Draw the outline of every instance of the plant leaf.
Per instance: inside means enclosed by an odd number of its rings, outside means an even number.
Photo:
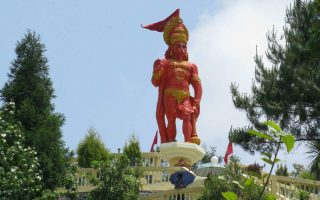
[[[287,149],[288,154],[292,149],[293,149],[295,140],[294,136],[290,134],[285,135],[280,137],[282,142],[284,143]]]
[[[280,161],[280,159],[276,158],[274,162],[276,163]]]
[[[273,128],[274,129],[279,132],[282,132],[281,128],[274,122],[269,120],[263,123],[268,126]]]
[[[254,178],[252,177],[248,179],[247,179],[244,184],[246,186],[244,187],[249,187],[253,184],[254,180]]]
[[[229,192],[222,192],[223,197],[227,200],[237,200],[238,198],[238,196],[233,192],[227,191]]]
[[[264,155],[269,159],[271,159],[272,156],[271,153],[267,152],[263,152],[260,154]]]
[[[264,133],[256,131],[257,130],[248,130],[248,133],[252,135],[255,135],[261,138],[269,140],[274,140],[272,137]]]
[[[274,163],[270,160],[271,159],[266,158],[262,158],[263,161],[271,165]]]

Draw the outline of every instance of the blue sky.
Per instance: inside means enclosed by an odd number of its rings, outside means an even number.
[[[198,134],[204,143],[216,147],[219,155],[223,155],[227,145],[227,135],[231,126],[236,127],[248,124],[245,115],[233,107],[229,87],[232,81],[239,83],[241,91],[249,91],[254,73],[253,58],[257,44],[259,53],[263,54],[266,47],[265,33],[274,26],[280,33],[284,23],[285,9],[291,1],[287,0],[263,0],[259,1],[249,0],[211,0],[167,1],[155,0],[119,1],[51,0],[32,0],[26,1],[6,0],[0,2],[0,23],[1,27],[0,48],[0,87],[7,81],[10,63],[15,57],[14,50],[16,42],[22,38],[28,28],[39,34],[47,49],[46,55],[49,61],[50,74],[57,97],[54,101],[56,111],[65,115],[67,121],[63,127],[63,138],[67,146],[74,150],[91,125],[98,131],[107,147],[114,152],[134,133],[139,139],[143,150],[148,152],[157,128],[155,117],[155,110],[158,90],[151,85],[152,66],[155,59],[163,57],[166,47],[162,39],[162,34],[142,29],[141,25],[155,22],[164,19],[177,8],[181,8],[181,16],[189,30],[190,35],[189,50],[190,60],[198,64],[199,72],[203,85],[204,91],[200,117],[198,123]],[[252,157],[235,146],[235,151],[245,163],[253,163],[259,156]],[[296,156],[283,154],[283,160],[291,164]],[[293,154],[298,155],[301,163],[302,153],[301,149],[296,149]],[[183,140],[181,130],[178,123],[178,140]]]

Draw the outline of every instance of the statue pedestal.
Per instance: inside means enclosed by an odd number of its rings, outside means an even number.
[[[171,142],[169,143],[165,143],[160,145],[160,151],[161,157],[167,161],[171,167],[185,167],[190,168],[193,164],[202,159],[205,154],[205,152],[203,148],[198,145],[193,143],[181,142]]]

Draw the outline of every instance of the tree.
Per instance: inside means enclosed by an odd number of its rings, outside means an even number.
[[[66,151],[62,138],[61,127],[64,122],[64,115],[54,112],[54,105],[50,102],[54,97],[54,90],[49,75],[48,59],[43,55],[46,50],[44,45],[40,41],[40,36],[35,33],[28,30],[23,39],[18,42],[15,50],[16,56],[10,67],[9,79],[5,84],[1,91],[1,99],[6,103],[13,101],[15,104],[15,110],[14,119],[21,123],[22,130],[25,135],[24,145],[34,148],[38,155],[41,169],[43,176],[43,181],[45,188],[53,189],[62,183],[65,165],[65,155]]]
[[[202,146],[205,151],[205,155],[204,156],[199,163],[202,164],[206,163],[210,163],[211,162],[211,158],[216,155],[216,147],[210,146],[209,149],[205,143]]]
[[[141,166],[142,156],[141,152],[140,143],[137,138],[133,135],[132,135],[129,140],[129,142],[128,144],[126,143],[123,149],[123,153],[129,158],[130,167],[132,167]]]
[[[308,156],[311,160],[311,161],[308,167],[309,167],[310,172],[315,176],[316,180],[320,180],[320,141],[318,140],[315,140],[308,142],[308,147],[310,149],[306,153],[310,155]]]
[[[203,144],[202,145],[203,150],[204,148],[205,153],[204,157],[199,161],[198,162],[193,164],[191,168],[193,171],[197,169],[200,166],[207,163],[211,163],[211,158],[214,156],[216,156],[216,147],[212,146],[209,147],[209,149],[205,143]],[[220,155],[218,158],[218,163],[222,163],[223,159],[222,155],[221,157]]]
[[[303,165],[296,163],[293,164],[294,171],[292,171],[291,176],[295,178],[299,176],[300,176],[300,175],[304,170],[305,172],[305,169]]]
[[[280,164],[276,170],[276,172],[275,172],[277,176],[289,176],[289,174],[287,166],[285,165]]]
[[[89,199],[96,200],[137,200],[139,196],[139,182],[135,175],[135,172],[133,168],[129,167],[130,161],[124,153],[119,158],[115,158],[110,155],[107,160],[102,161],[98,161],[93,163],[94,167],[99,170],[99,178],[96,182],[97,187],[89,193]]]
[[[87,168],[91,167],[91,163],[94,161],[101,161],[107,158],[109,153],[96,130],[93,128],[89,128],[87,133],[84,139],[79,143],[77,148],[78,162],[79,167],[82,167]]]
[[[255,176],[259,178],[261,178],[261,173],[263,166],[262,166],[259,164],[255,162],[255,163],[247,165],[248,166],[244,167],[244,172],[249,175],[251,176]]]
[[[286,23],[283,36],[278,38],[275,29],[267,34],[268,48],[266,55],[272,67],[265,66],[262,60],[262,56],[256,54],[255,59],[255,80],[252,86],[252,94],[240,93],[238,87],[234,82],[231,86],[232,97],[235,107],[246,112],[247,117],[250,122],[249,126],[237,129],[233,132],[232,137],[233,142],[241,145],[244,149],[253,153],[255,150],[260,151],[270,151],[275,149],[275,146],[271,146],[263,142],[263,139],[247,134],[247,130],[253,128],[264,132],[267,128],[261,121],[268,120],[272,120],[278,123],[283,130],[294,134],[297,140],[310,140],[319,138],[320,134],[320,75],[319,60],[320,50],[319,46],[320,34],[320,22],[318,18],[320,9],[320,1],[306,1],[296,0],[291,8],[287,8],[286,19]]]
[[[39,169],[39,164],[36,151],[32,148],[28,147],[24,143],[25,138],[20,126],[14,119],[14,103],[7,103],[0,112],[0,189],[0,199],[6,200],[13,199],[19,200],[28,199],[33,199],[41,194],[42,189],[41,178],[42,176]]]
[[[230,181],[223,177],[220,177],[216,175],[209,175],[206,180],[204,186],[204,190],[201,195],[200,194],[199,200],[204,200],[219,199],[217,200],[223,199],[222,192],[230,191],[233,190],[232,183],[230,183]]]

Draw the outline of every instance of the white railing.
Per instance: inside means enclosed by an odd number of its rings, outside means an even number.
[[[175,172],[180,171],[186,170],[185,168],[177,167],[142,167],[143,173],[144,175],[141,179],[142,186],[142,190],[145,191],[150,192],[151,195],[144,196],[142,199],[149,200],[179,200],[177,199],[191,200],[196,199],[200,194],[203,189],[204,185],[203,184],[199,184],[194,187],[190,187],[176,190],[169,180],[170,175]],[[294,195],[300,190],[303,190],[309,192],[312,200],[320,199],[320,181],[302,179],[272,175],[270,178],[268,188],[269,192],[277,196],[277,199],[287,199],[293,199]],[[92,176],[98,177],[98,171],[94,169],[90,168],[79,168],[77,175],[78,189],[79,192],[87,192],[91,191],[95,187],[90,181]]]
[[[174,186],[170,183],[169,178],[174,172],[187,170],[185,168],[177,167],[140,167],[143,171],[143,177],[141,178],[142,188],[144,190],[150,191],[154,191],[169,190],[174,188]],[[90,168],[79,168],[78,171],[77,175],[78,191],[81,192],[87,192],[91,190],[95,187],[90,181],[92,177],[97,177],[98,179],[98,170],[97,170]]]
[[[167,190],[172,189],[175,187],[170,183],[169,178],[172,174],[178,171],[183,171],[187,170],[185,168],[177,167],[144,167],[142,168],[144,176],[145,177],[142,177],[141,181],[143,185],[143,190],[154,190],[152,191]]]
[[[97,177],[98,179],[98,170],[91,168],[79,168],[76,177],[77,178],[78,190],[80,192],[88,192],[94,189],[95,187],[91,182],[91,178],[93,177]]]
[[[203,187],[196,187],[192,188],[174,189],[164,191],[160,191],[158,192],[147,196],[141,197],[141,200],[197,200],[201,194],[203,190]]]
[[[280,176],[276,176],[272,175],[270,178],[269,186],[269,190],[270,192],[278,197],[278,199],[293,199],[294,195],[300,190],[303,190],[310,193],[310,200],[319,200],[320,198],[320,181],[310,180]]]

